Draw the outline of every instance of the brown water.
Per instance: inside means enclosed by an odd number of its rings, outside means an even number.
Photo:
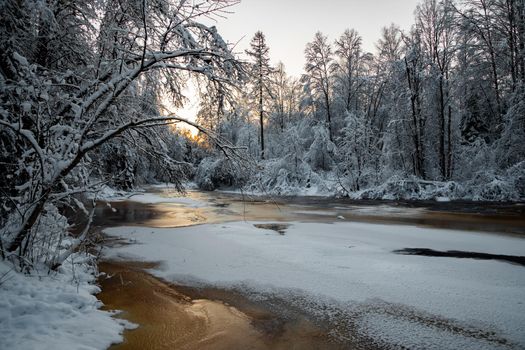
[[[304,318],[299,317],[285,320],[238,294],[214,289],[205,289],[197,290],[185,287],[171,285],[148,274],[142,269],[155,267],[154,263],[149,264],[132,262],[104,262],[98,267],[112,278],[101,278],[100,282],[103,292],[98,296],[108,310],[125,310],[120,316],[136,324],[140,325],[137,329],[125,332],[125,342],[110,347],[114,350],[175,349],[323,349],[342,349],[343,345],[332,342],[326,332]],[[236,307],[229,304],[223,300],[233,301]]]
[[[335,222],[340,220],[389,224],[404,224],[451,229],[481,231],[519,235],[525,235],[525,203],[434,202],[430,201],[415,202],[399,201],[361,201],[315,197],[268,198],[256,197],[245,197],[225,193],[190,191],[186,197],[208,203],[205,207],[193,208],[175,203],[146,204],[129,201],[111,203],[112,208],[100,203],[94,225],[105,226],[117,226],[134,225],[163,228],[189,226],[199,224],[245,220],[249,221],[304,222]],[[179,195],[171,190],[164,190],[152,189],[167,198]]]
[[[208,288],[199,289],[173,285],[150,275],[143,270],[155,267],[157,263],[118,262],[104,261],[98,267],[108,275],[99,279],[103,291],[98,295],[107,309],[124,310],[120,316],[140,326],[136,330],[126,331],[124,343],[113,346],[114,349],[374,349],[373,340],[334,340],[329,333],[335,326],[320,322],[303,311],[278,300],[273,302],[277,307],[269,307],[268,303],[251,301],[236,291]],[[111,207],[102,204],[97,210],[94,224],[102,227],[125,225],[139,225],[151,227],[179,227],[207,223],[216,223],[241,220],[276,222],[262,225],[260,229],[281,230],[291,221],[314,222],[333,222],[341,220],[394,224],[407,224],[446,228],[475,230],[518,235],[525,235],[525,206],[520,204],[503,204],[411,202],[360,202],[337,199],[313,198],[283,198],[279,199],[245,198],[235,195],[216,193],[189,192],[187,197],[208,203],[205,207],[193,208],[175,203],[144,204],[128,201],[111,203]],[[161,194],[166,197],[178,195],[168,190],[162,190]]]

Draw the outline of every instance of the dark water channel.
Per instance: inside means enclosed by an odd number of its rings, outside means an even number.
[[[203,206],[192,207],[177,203],[167,203],[147,204],[131,201],[112,202],[111,204],[100,203],[97,208],[94,225],[107,227],[111,226],[134,225],[153,227],[179,227],[205,223],[216,223],[242,220],[287,222],[291,221],[310,222],[335,222],[340,220],[390,224],[403,224],[452,229],[502,233],[525,236],[525,203],[502,203],[409,201],[362,201],[316,197],[285,197],[275,198],[242,196],[229,193],[189,191],[186,198],[207,203]],[[154,189],[168,200],[179,195],[171,190],[162,190]]]

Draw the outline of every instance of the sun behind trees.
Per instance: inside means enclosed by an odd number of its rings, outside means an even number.
[[[198,23],[199,18],[218,15],[238,1],[218,0],[198,3],[173,0],[141,1],[64,2],[8,1],[1,4],[0,88],[2,95],[0,108],[1,160],[5,167],[0,176],[0,186],[2,190],[0,249],[4,259],[16,260],[23,267],[30,268],[37,263],[56,268],[74,251],[87,235],[90,219],[80,236],[71,240],[67,238],[67,221],[59,219],[64,206],[76,206],[87,214],[88,210],[74,195],[96,190],[97,183],[108,181],[120,171],[125,179],[121,186],[133,186],[135,169],[130,159],[140,153],[148,155],[155,167],[171,173],[170,180],[178,185],[189,163],[171,159],[167,125],[186,121],[173,115],[160,115],[160,95],[169,95],[176,106],[183,103],[182,88],[191,75],[200,75],[211,81],[221,82],[221,88],[238,78],[239,65],[215,27]],[[57,222],[53,229],[41,230],[45,222]]]

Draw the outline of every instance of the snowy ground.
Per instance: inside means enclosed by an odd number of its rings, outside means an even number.
[[[0,349],[30,350],[43,349],[63,350],[78,349],[87,350],[106,349],[113,343],[122,341],[122,333],[125,327],[132,326],[127,323],[112,317],[111,313],[99,310],[101,304],[94,295],[100,290],[94,283],[94,272],[80,255],[73,255],[56,274],[36,271],[29,275],[16,273],[5,263],[0,262]]]
[[[133,192],[119,191],[106,186],[103,187],[101,191],[94,193],[89,196],[91,198],[95,198],[99,201],[109,201],[113,202],[128,201],[147,204],[166,203],[170,203],[179,204],[194,208],[202,207],[208,205],[204,202],[181,196],[177,194],[174,186],[169,184],[164,184],[160,185],[148,185],[147,188],[157,188],[163,190],[157,193],[147,192],[144,189]],[[195,184],[189,183],[184,187],[187,189],[195,188]],[[177,195],[171,195],[170,190],[171,190]]]
[[[259,164],[264,169],[256,174],[256,179],[249,180],[242,193],[254,195],[301,196],[347,196],[353,199],[415,200],[434,200],[440,202],[455,200],[518,202],[524,202],[522,178],[519,174],[524,172],[525,161],[513,169],[516,173],[503,176],[497,176],[493,174],[481,174],[467,181],[430,181],[412,177],[394,175],[377,185],[369,185],[361,184],[361,190],[352,190],[353,185],[349,180],[332,171],[325,172],[308,170],[303,169],[303,173],[289,172],[280,161],[268,160]],[[241,193],[240,189],[227,189],[228,192]]]
[[[107,257],[165,261],[161,268],[152,272],[158,276],[174,282],[188,284],[211,284],[226,288],[244,289],[248,293],[263,295],[277,294],[302,307],[310,307],[312,313],[328,318],[339,317],[341,323],[348,322],[360,334],[386,346],[406,346],[410,348],[471,349],[525,348],[525,267],[500,261],[495,261],[398,255],[391,251],[408,247],[427,248],[438,250],[461,250],[496,254],[521,255],[525,252],[525,240],[506,236],[416,227],[344,222],[332,224],[293,223],[284,235],[254,227],[252,222],[235,222],[223,224],[213,224],[174,229],[161,229],[126,227],[107,229],[106,233],[137,243],[106,251]],[[344,328],[337,336],[345,337]]]

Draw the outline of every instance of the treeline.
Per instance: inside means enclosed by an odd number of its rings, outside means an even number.
[[[203,90],[200,121],[239,146],[245,147],[253,157],[263,160],[264,169],[246,178],[278,193],[292,193],[297,189],[314,186],[330,187],[332,191],[347,194],[393,182],[409,180],[417,186],[452,187],[456,197],[487,199],[523,198],[525,194],[525,7],[523,0],[425,0],[415,9],[415,23],[409,31],[403,31],[393,24],[383,28],[374,54],[364,51],[359,33],[351,28],[332,41],[319,31],[305,49],[305,74],[299,78],[288,76],[282,63],[270,66],[269,51],[263,32],[256,32],[246,53],[248,79],[241,91],[232,96],[226,96],[216,89],[213,94]],[[206,186],[221,185],[217,174],[215,184],[209,176],[202,181]],[[206,173],[217,173],[208,161]]]

